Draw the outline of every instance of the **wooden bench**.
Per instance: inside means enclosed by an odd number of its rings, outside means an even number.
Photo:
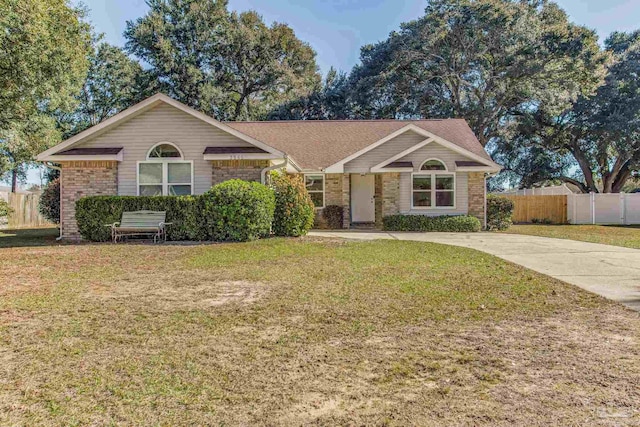
[[[154,243],[161,241],[166,241],[166,226],[172,223],[165,223],[166,217],[166,212],[162,211],[150,211],[145,210],[141,211],[123,212],[121,221],[108,225],[111,229],[113,243],[116,243],[124,237],[131,236],[153,236]]]

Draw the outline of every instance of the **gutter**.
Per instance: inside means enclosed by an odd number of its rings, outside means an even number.
[[[63,195],[62,186],[62,168],[60,167],[51,165],[44,162],[42,162],[43,165],[48,168],[59,171],[60,173],[60,211],[60,226],[59,228],[60,232],[59,236],[54,240],[59,241],[63,240],[62,217],[62,193]]]
[[[284,168],[286,168],[289,164],[289,159],[287,155],[285,155],[283,163],[272,165],[262,169],[261,174],[261,181],[262,185],[267,183],[266,177],[267,173],[273,170]]]

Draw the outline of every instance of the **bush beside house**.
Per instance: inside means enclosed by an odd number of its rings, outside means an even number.
[[[8,223],[8,219],[9,215],[13,213],[13,210],[9,205],[7,201],[0,197],[0,225],[4,225]]]
[[[490,195],[487,198],[487,229],[494,231],[508,229],[512,224],[512,217],[514,210],[514,202],[508,198],[502,196]]]
[[[274,218],[275,204],[275,196],[273,191],[265,185],[255,182],[249,182],[237,179],[233,179],[214,186],[202,196],[203,208],[201,214],[204,218],[206,234],[209,239],[216,241],[250,241],[269,235]]]
[[[334,205],[329,205],[324,208],[322,212],[322,216],[325,224],[327,228],[332,229],[343,229],[343,218],[344,210],[342,206]]]
[[[60,179],[56,178],[48,183],[40,196],[39,205],[39,212],[49,221],[56,224],[60,224]]]
[[[418,215],[391,215],[383,218],[383,228],[387,231],[405,231],[428,232],[479,232],[482,226],[478,218],[470,216],[437,216],[433,217]]]
[[[274,219],[272,228],[275,235],[280,236],[289,236],[296,237],[304,235],[312,228],[314,221],[314,206],[301,177],[288,175],[283,173],[274,172],[271,176],[271,185],[275,194],[275,206]]]

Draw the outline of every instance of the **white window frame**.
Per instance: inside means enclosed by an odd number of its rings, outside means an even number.
[[[157,186],[162,185],[162,196],[169,196],[169,186],[190,185],[190,195],[194,195],[194,168],[192,160],[184,160],[184,156],[182,150],[174,144],[170,142],[159,142],[150,148],[147,153],[147,159],[144,161],[138,161],[136,165],[136,192],[137,196],[140,196],[140,185]],[[157,163],[162,164],[162,182],[152,184],[148,183],[144,184],[140,184],[140,164],[152,164]],[[168,183],[168,172],[169,164],[190,164],[191,178],[190,182],[176,183]],[[180,154],[180,158],[175,157],[159,158],[149,158],[150,153],[159,145],[172,145]]]
[[[323,209],[326,205],[326,191],[325,193],[326,187],[326,175],[322,173],[304,173],[303,176],[305,188],[306,188],[306,182],[307,176],[314,176],[316,177],[321,176],[322,178],[322,184],[323,182],[322,190],[310,190],[312,191],[307,190],[309,194],[314,193],[318,193],[322,192],[322,206],[315,206],[315,209]]]
[[[411,208],[413,210],[456,210],[457,201],[456,172],[449,172],[445,162],[436,158],[431,159],[428,159],[421,163],[419,171],[411,174],[410,192]],[[414,206],[414,192],[427,192],[427,190],[414,190],[414,177],[430,177],[431,181],[431,188],[430,190],[432,206]],[[434,206],[436,203],[436,195],[438,191],[441,192],[449,192],[453,193],[453,206]],[[451,177],[453,178],[453,190],[436,190],[436,176]],[[442,170],[422,171],[421,169],[428,161],[439,161],[446,169]]]

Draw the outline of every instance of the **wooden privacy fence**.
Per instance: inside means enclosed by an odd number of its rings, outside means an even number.
[[[513,201],[515,206],[512,221],[515,223],[530,223],[538,220],[548,222],[555,224],[567,224],[567,195],[507,195],[506,197]]]
[[[40,214],[38,206],[40,198],[39,194],[29,193],[31,194],[12,193],[8,193],[4,195],[13,212],[9,217],[6,227],[10,229],[19,228],[28,228],[52,226],[53,224],[48,221]]]

